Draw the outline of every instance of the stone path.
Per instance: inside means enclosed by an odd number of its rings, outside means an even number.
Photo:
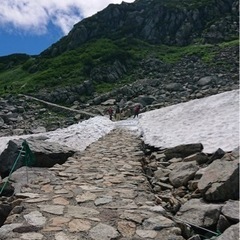
[[[163,216],[164,209],[160,206],[155,205],[154,196],[151,192],[147,180],[142,171],[141,162],[143,155],[140,147],[141,143],[137,136],[120,129],[116,129],[110,133],[89,146],[84,152],[68,160],[65,164],[55,166],[49,170],[49,177],[45,177],[40,175],[36,176],[17,196],[23,198],[21,205],[15,208],[0,231],[0,239],[23,240],[80,240],[88,239],[93,240],[122,239],[164,239],[160,233],[159,229],[173,229],[174,223],[169,219]],[[170,233],[165,233],[170,237]]]

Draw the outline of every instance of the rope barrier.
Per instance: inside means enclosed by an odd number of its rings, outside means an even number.
[[[218,232],[215,232],[205,228],[198,226],[187,221],[184,221],[180,219],[175,217],[171,217],[173,220],[182,222],[190,226],[200,229],[204,231],[213,234],[211,235],[215,235],[216,238],[218,236],[222,233]]]

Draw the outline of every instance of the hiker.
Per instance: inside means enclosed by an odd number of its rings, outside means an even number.
[[[139,103],[136,107],[135,105],[134,112],[134,117],[132,118],[138,117],[139,111],[140,113],[140,107]]]
[[[110,120],[112,120],[113,112],[113,111],[112,107],[109,107],[109,109],[107,111],[109,115]]]
[[[121,120],[121,111],[119,105],[117,105],[115,113],[116,115],[116,119],[117,121]]]

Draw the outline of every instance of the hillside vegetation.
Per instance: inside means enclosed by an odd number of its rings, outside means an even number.
[[[105,86],[107,91],[113,88],[129,82],[132,68],[136,67],[137,63],[149,56],[153,56],[166,63],[175,63],[183,57],[194,55],[199,56],[203,61],[213,65],[219,63],[213,61],[216,51],[211,44],[196,44],[183,47],[158,45],[153,45],[134,39],[123,39],[116,41],[108,39],[100,39],[93,42],[87,43],[77,49],[66,52],[59,56],[52,58],[44,58],[36,56],[24,56],[14,55],[9,57],[12,63],[1,61],[0,80],[0,92],[2,96],[5,93],[4,86],[12,87],[11,93],[33,93],[39,89],[44,88],[50,89],[62,86],[67,86],[81,83],[90,77],[91,68],[108,65],[117,60],[129,66],[129,70],[121,80],[115,85],[111,83],[107,85],[107,82],[95,83],[96,89],[103,91]],[[220,48],[224,48],[238,45],[238,40],[218,44]],[[222,67],[226,67],[224,62],[222,62]],[[18,59],[22,57],[22,62]]]
[[[185,0],[180,2],[175,0],[168,1],[164,0],[159,1],[153,0],[146,1],[138,0],[131,4],[111,5],[99,13],[76,24],[70,33],[59,41],[51,46],[39,55],[31,56],[20,54],[15,54],[0,58],[0,95],[23,93],[35,95],[40,90],[50,92],[60,88],[69,87],[82,84],[87,80],[91,80],[95,93],[103,93],[137,80],[136,72],[141,69],[141,64],[145,59],[154,58],[166,64],[174,64],[187,56],[196,56],[207,64],[228,70],[228,64],[222,60],[218,61],[215,57],[219,50],[238,45],[238,31],[236,31],[237,1],[231,0],[223,0],[219,1],[209,0],[198,1],[194,0]],[[130,23],[139,30],[131,33],[125,28]],[[220,30],[223,25],[226,36]],[[82,40],[83,32],[87,36]],[[159,31],[158,27],[166,30]],[[119,22],[123,22],[121,27]]]

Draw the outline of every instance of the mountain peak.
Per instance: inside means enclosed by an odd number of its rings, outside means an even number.
[[[124,38],[134,38],[142,40],[152,44],[159,44],[183,46],[193,43],[201,37],[205,43],[216,43],[225,40],[230,40],[229,37],[238,35],[238,12],[237,7],[238,1],[230,0],[223,0],[219,1],[213,0],[207,0],[199,2],[194,0],[184,0],[180,3],[176,0],[138,0],[132,3],[111,4],[106,8],[91,17],[84,19],[75,25],[68,35],[64,37],[59,41],[43,52],[42,55],[56,56],[66,51],[74,49],[91,40],[102,38],[117,39]]]

